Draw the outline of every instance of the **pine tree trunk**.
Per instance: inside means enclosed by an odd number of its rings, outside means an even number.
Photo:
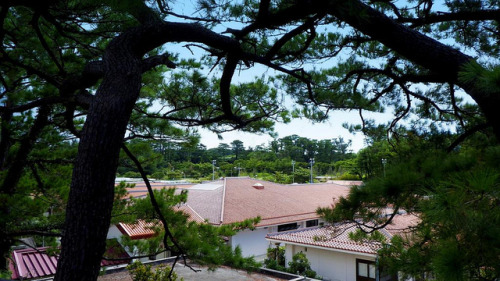
[[[128,44],[120,37],[111,43],[103,59],[105,70],[103,80],[92,103],[81,135],[77,159],[74,167],[70,193],[66,213],[66,219],[62,242],[62,248],[55,280],[60,281],[83,281],[96,280],[100,269],[100,262],[105,249],[106,236],[109,228],[114,195],[114,183],[120,148],[133,107],[138,96],[141,84],[141,75],[140,60],[130,50],[126,49]]]

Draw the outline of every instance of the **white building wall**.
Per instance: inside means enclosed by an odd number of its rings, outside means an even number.
[[[286,266],[288,266],[288,262],[292,260],[292,256],[296,253],[301,252],[305,253],[311,265],[311,269],[324,278],[324,280],[339,281],[356,281],[356,259],[375,261],[375,257],[331,251],[316,248],[306,247],[296,245],[286,244],[285,250],[286,248],[285,256]]]
[[[269,233],[278,232],[278,225],[269,225],[269,226],[257,228],[254,230],[244,230],[239,232],[234,236],[230,237],[230,243],[234,249],[238,244],[242,250],[243,257],[255,256],[255,257],[267,254],[267,249],[270,245],[265,236]],[[297,221],[298,228],[306,228],[306,221]],[[319,218],[319,222],[321,223],[324,221]],[[274,245],[271,246],[274,247]]]
[[[254,230],[244,230],[237,233],[236,235],[232,236],[230,242],[233,249],[239,245],[242,251],[244,257],[266,255],[269,242],[265,238],[268,232],[268,228],[258,228]]]
[[[117,225],[111,225],[108,231],[107,238],[107,239],[111,239],[115,238],[120,239],[123,234],[121,232],[116,226]]]

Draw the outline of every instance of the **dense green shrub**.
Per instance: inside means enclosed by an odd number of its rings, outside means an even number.
[[[286,271],[285,266],[285,247],[277,247],[275,248],[268,248],[267,251],[267,257],[264,261],[264,264],[266,268],[282,271]]]
[[[169,279],[169,274],[172,269],[168,266],[164,265],[156,267],[152,270],[152,265],[145,265],[138,261],[137,261],[127,266],[127,268],[132,277],[132,281],[172,281],[181,280],[179,281],[185,280],[182,278],[178,279],[177,274],[173,271]]]
[[[348,174],[350,173],[346,173],[342,174],[342,175],[338,177],[338,180],[360,180],[359,176],[358,175]]]
[[[306,256],[303,252],[296,253],[292,258],[292,261],[288,262],[288,267],[285,267],[285,247],[281,246],[283,247],[269,248],[267,250],[267,257],[264,261],[265,267],[270,269],[287,272],[304,276],[304,275],[310,278],[318,278],[316,272],[311,269],[310,264]]]

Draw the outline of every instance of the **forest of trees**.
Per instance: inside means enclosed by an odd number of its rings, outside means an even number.
[[[241,175],[256,177],[283,183],[302,182],[309,182],[310,174],[310,158],[314,159],[313,171],[315,176],[329,176],[333,178],[352,179],[362,179],[374,171],[359,169],[356,154],[350,151],[350,141],[345,141],[342,137],[325,140],[314,140],[293,135],[271,141],[270,143],[246,148],[243,141],[235,140],[229,144],[221,143],[215,148],[207,149],[203,144],[170,143],[160,140],[151,141],[145,140],[134,140],[129,143],[129,148],[139,158],[145,171],[151,178],[158,179],[178,180],[182,178],[193,180],[206,179],[212,179],[214,168],[212,164],[216,160],[215,171],[216,178]],[[119,176],[128,177],[141,177],[133,163],[123,156],[117,171]],[[373,169],[380,170],[381,161]],[[384,154],[380,152],[375,157],[383,158]],[[362,163],[360,163],[360,167],[366,167]]]
[[[230,173],[239,162],[247,173],[285,173],[293,159],[301,169],[313,153],[320,173],[338,172],[338,164],[360,170],[348,172],[365,179],[365,186],[356,188],[333,208],[319,209],[320,214],[332,222],[350,220],[376,229],[389,223],[394,214],[382,214],[388,207],[417,214],[421,219],[412,241],[393,241],[382,255],[381,263],[388,269],[423,279],[430,276],[439,280],[498,280],[500,276],[500,180],[498,144],[500,137],[499,27],[500,3],[493,0],[418,0],[396,1],[341,0],[197,0],[188,4],[166,0],[5,0],[0,3],[0,271],[6,270],[10,247],[26,236],[62,238],[56,280],[97,280],[106,243],[106,235],[120,198],[115,186],[116,174],[139,173],[145,180],[156,173],[166,174],[173,168],[189,174],[191,170],[177,164],[209,165],[217,159],[220,173]],[[196,126],[201,126],[216,133],[237,130],[253,133],[273,133],[274,123],[305,117],[319,123],[328,119],[330,111],[353,111],[359,113],[359,124],[345,124],[351,131],[362,132],[369,138],[369,147],[351,156],[343,147],[349,141],[327,140],[313,148],[310,140],[298,138],[291,148],[286,137],[265,147],[245,148],[243,143],[227,144],[213,151],[197,147]],[[151,206],[165,231],[164,244],[179,250],[182,246],[170,230],[160,205],[151,195]],[[385,113],[393,117],[385,124],[376,123],[367,112]],[[381,158],[388,160],[382,175]],[[178,155],[180,142],[185,155]]]

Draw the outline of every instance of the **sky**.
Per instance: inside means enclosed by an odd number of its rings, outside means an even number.
[[[334,111],[329,113],[329,119],[322,123],[313,123],[309,120],[305,119],[294,119],[289,124],[276,123],[275,130],[278,139],[295,134],[299,136],[317,140],[330,139],[342,137],[346,142],[351,140],[352,144],[350,148],[353,152],[358,152],[361,148],[365,147],[365,139],[362,133],[351,134],[348,130],[342,127],[342,123],[356,124],[360,124],[361,120],[357,111],[345,112],[347,111]],[[235,140],[241,140],[246,148],[253,147],[264,144],[265,146],[274,139],[267,134],[262,134],[248,133],[237,131],[222,133],[220,140],[216,134],[206,129],[198,128],[201,138],[200,142],[208,148],[212,148],[216,147],[221,143],[229,144]],[[257,77],[276,74],[276,72],[266,67],[257,64],[249,70],[241,71],[237,71],[233,77],[232,83],[235,84],[252,81]],[[173,45],[169,50],[178,53],[183,58],[198,58],[196,47],[190,49],[177,45]],[[174,8],[178,14],[190,14],[195,11],[194,6],[194,1],[184,1],[175,3]],[[379,123],[386,123],[390,118],[391,114],[372,114],[367,112],[363,112],[364,118],[373,118]],[[334,64],[335,60],[320,66],[325,68],[329,64]],[[230,26],[222,26],[220,28],[224,29]],[[315,68],[319,65],[312,65],[311,67]]]
[[[350,148],[353,152],[358,152],[361,148],[365,147],[365,139],[362,133],[351,134],[348,130],[342,127],[342,123],[360,124],[359,114],[355,111],[347,112],[338,112],[329,113],[330,118],[326,122],[320,123],[313,123],[309,120],[305,119],[295,119],[291,122],[287,124],[279,123],[275,124],[275,131],[278,135],[278,139],[294,134],[299,136],[317,140],[338,138],[341,137],[346,141],[351,140],[352,144]],[[223,140],[219,140],[216,134],[205,129],[198,129],[201,136],[201,143],[210,148],[215,148],[221,143],[229,144],[235,140],[241,140],[244,144],[245,148],[252,147],[263,144],[267,145],[273,138],[266,134],[258,135],[254,133],[247,133],[237,131],[222,133]],[[364,117],[375,117],[377,121],[382,122],[389,119],[387,114],[372,114],[366,113]]]

